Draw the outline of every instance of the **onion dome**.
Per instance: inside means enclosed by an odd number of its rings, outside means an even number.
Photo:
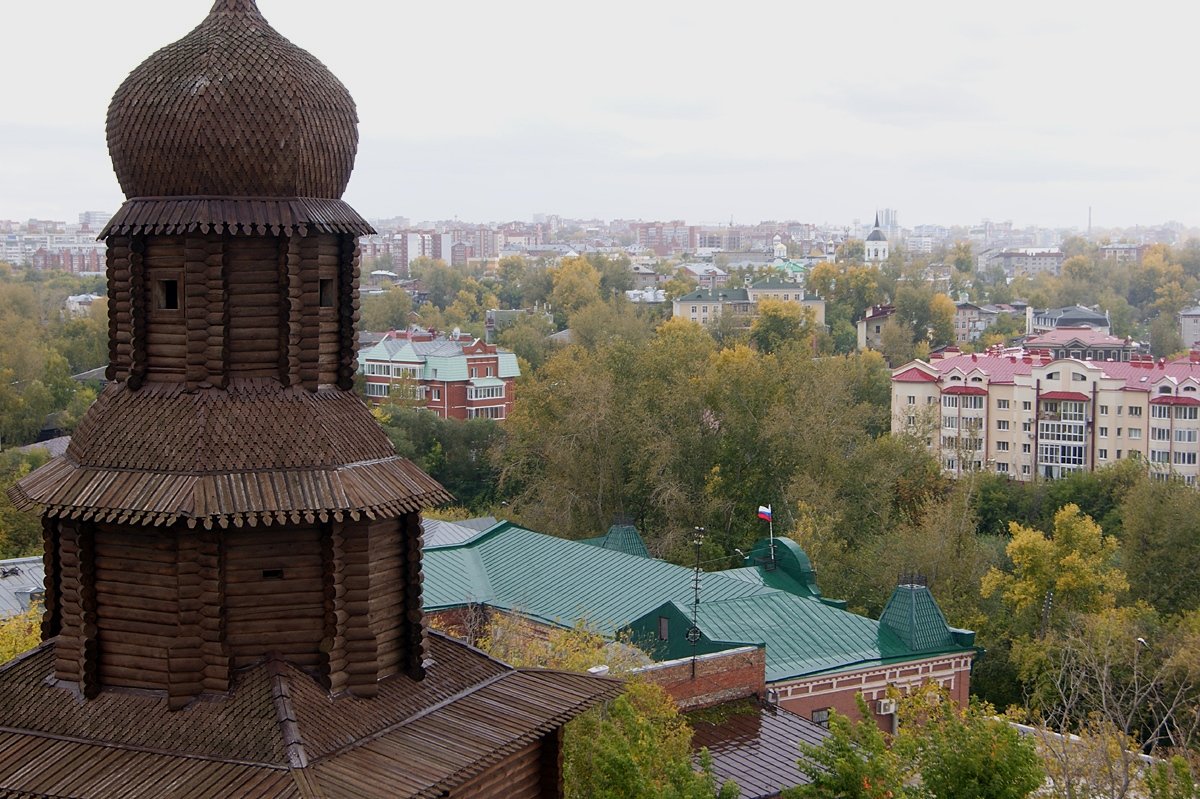
[[[358,143],[357,111],[348,90],[320,61],[279,34],[266,21],[253,0],[217,0],[208,16],[190,34],[154,53],[128,76],[115,94],[108,110],[107,139],[116,175],[129,202],[103,234],[143,232],[161,233],[257,226],[281,233],[315,224],[328,232],[363,233],[370,229],[353,210],[338,201],[351,176]],[[246,200],[266,203],[251,207]]]

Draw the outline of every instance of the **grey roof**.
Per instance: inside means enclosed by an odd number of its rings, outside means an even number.
[[[748,291],[744,287],[727,288],[699,289],[677,298],[681,302],[691,302],[695,301],[710,302],[749,302]]]
[[[828,730],[792,712],[776,707],[760,707],[748,701],[721,706],[715,711],[699,711],[688,715],[688,720],[693,729],[692,749],[707,747],[711,756],[713,772],[718,784],[731,780],[739,786],[741,799],[756,799],[779,796],[780,790],[811,782],[796,766],[800,755],[799,742],[820,745],[830,734]]]
[[[422,522],[425,548],[459,545],[471,541],[482,532],[496,525],[497,521],[494,517],[478,517],[478,518],[454,522],[425,518]]]
[[[45,572],[41,556],[29,557],[5,560],[0,560],[0,618],[7,618],[21,613],[29,609],[31,591],[40,594],[44,589]]]
[[[56,458],[64,455],[71,440],[70,436],[62,436],[20,447],[18,451],[27,454],[43,450],[52,458]]]

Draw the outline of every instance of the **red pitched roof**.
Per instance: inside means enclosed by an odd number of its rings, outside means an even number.
[[[1200,405],[1200,399],[1193,397],[1185,397],[1177,396],[1164,395],[1154,397],[1150,400],[1150,404],[1169,405],[1196,406]]]
[[[937,377],[929,374],[916,367],[912,367],[899,374],[893,376],[893,381],[900,382],[937,382]]]
[[[955,385],[943,389],[942,393],[952,395],[985,395],[988,393],[986,389],[978,386],[971,386]]]
[[[1078,392],[1062,391],[1050,391],[1041,394],[1039,399],[1044,400],[1077,401],[1089,401],[1090,399],[1086,394]]]

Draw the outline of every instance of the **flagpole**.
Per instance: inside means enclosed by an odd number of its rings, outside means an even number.
[[[768,504],[769,528],[769,545],[770,557],[773,564],[775,561],[775,551],[773,531],[773,513],[772,506]]]

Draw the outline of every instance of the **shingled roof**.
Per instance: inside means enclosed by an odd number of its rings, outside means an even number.
[[[112,98],[107,119],[108,144],[119,183],[129,199],[101,234],[162,234],[188,231],[306,233],[308,229],[362,235],[373,232],[368,223],[340,199],[353,169],[358,139],[356,107],[347,89],[320,61],[279,34],[266,21],[252,0],[216,0],[209,15],[191,33],[151,55],[129,75]]]
[[[438,797],[549,733],[584,708],[619,693],[619,681],[561,672],[514,669],[460,643],[432,633],[425,679],[418,682],[399,675],[381,682],[377,698],[331,697],[314,679],[290,664],[271,659],[238,672],[229,696],[195,703],[186,713],[167,713],[165,697],[148,692],[105,692],[90,702],[81,702],[72,687],[53,680],[53,647],[47,643],[0,668],[0,796],[54,798],[116,796],[134,799],[169,796],[180,799],[223,796],[319,799],[323,797]]]
[[[449,492],[407,460],[397,456],[389,440],[354,394],[328,387],[312,392],[297,388],[281,388],[276,380],[232,380],[228,388],[187,392],[182,384],[148,384],[135,393],[110,383],[76,431],[65,454],[10,488],[9,496],[21,507],[43,506],[48,516],[151,524],[230,525],[321,520],[395,515],[453,501]]]

